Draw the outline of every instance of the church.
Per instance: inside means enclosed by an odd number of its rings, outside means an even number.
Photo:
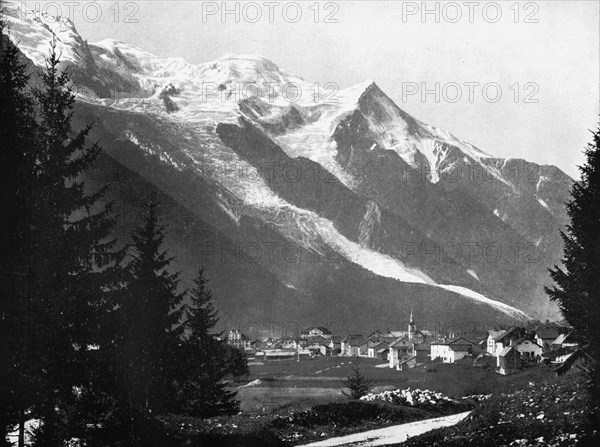
[[[405,368],[410,368],[429,360],[430,343],[434,338],[434,334],[428,331],[418,331],[415,323],[412,308],[406,331],[388,331],[389,338],[395,340],[389,344],[389,350],[388,359],[390,368],[402,369]]]

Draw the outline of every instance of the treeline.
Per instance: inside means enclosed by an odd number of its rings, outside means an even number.
[[[221,341],[215,328],[218,320],[207,281],[201,268],[191,289],[183,290],[179,273],[171,271],[173,258],[163,247],[166,228],[161,222],[159,204],[151,197],[137,227],[128,241],[118,241],[112,234],[117,219],[111,203],[105,204],[106,188],[90,192],[81,178],[101,152],[99,144],[87,142],[92,125],[75,132],[71,125],[75,99],[68,74],[59,69],[59,59],[52,44],[42,78],[34,84],[16,47],[1,32],[0,71],[0,152],[2,220],[0,255],[2,296],[0,350],[1,366],[0,403],[0,445],[8,445],[7,434],[19,426],[19,445],[24,443],[24,421],[37,418],[41,424],[32,435],[35,447],[57,447],[77,438],[84,446],[167,446],[157,415],[203,417],[239,411],[235,395],[224,387],[224,379],[248,372],[244,354]]]

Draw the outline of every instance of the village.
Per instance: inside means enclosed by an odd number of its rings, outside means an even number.
[[[570,327],[562,322],[531,323],[526,327],[515,326],[504,329],[491,329],[484,333],[463,335],[456,329],[449,331],[418,330],[411,310],[407,330],[375,330],[367,335],[359,334],[339,335],[322,326],[309,327],[296,336],[288,335],[275,339],[270,337],[251,339],[237,329],[230,329],[227,335],[227,343],[245,352],[250,365],[262,365],[268,362],[303,361],[320,357],[352,357],[378,360],[377,368],[389,368],[402,371],[432,362],[452,364],[464,359],[472,359],[474,365],[483,359],[494,359],[495,373],[502,375],[511,375],[543,363],[554,367],[556,375],[569,374],[576,365],[586,361],[583,351],[579,349],[579,342]]]

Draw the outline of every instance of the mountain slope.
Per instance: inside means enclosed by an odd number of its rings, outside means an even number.
[[[263,57],[226,55],[210,63],[194,65],[177,58],[163,59],[119,41],[84,42],[68,19],[9,14],[10,36],[36,71],[41,68],[49,39],[55,35],[64,66],[70,69],[78,96],[76,123],[96,122],[94,133],[105,149],[104,162],[94,170],[93,183],[113,182],[113,198],[133,211],[148,191],[160,191],[169,210],[170,245],[179,257],[180,266],[190,278],[199,263],[207,265],[225,322],[237,325],[275,321],[300,325],[320,323],[360,330],[377,326],[396,327],[405,318],[411,305],[428,323],[513,321],[548,315],[551,310],[540,286],[546,281],[546,269],[560,254],[558,230],[566,220],[561,204],[567,197],[570,179],[557,168],[495,158],[448,133],[422,123],[397,107],[372,81],[337,92],[315,92],[311,84],[284,71]],[[130,213],[123,212],[122,236],[134,224]],[[523,165],[526,173],[515,179],[514,172]],[[128,185],[114,172],[127,172]]]

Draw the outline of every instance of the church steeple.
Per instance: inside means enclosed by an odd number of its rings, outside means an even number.
[[[409,318],[408,331],[408,336],[409,340],[412,340],[415,334],[416,330],[416,326],[414,322],[413,313],[413,311],[411,307],[410,320]]]

